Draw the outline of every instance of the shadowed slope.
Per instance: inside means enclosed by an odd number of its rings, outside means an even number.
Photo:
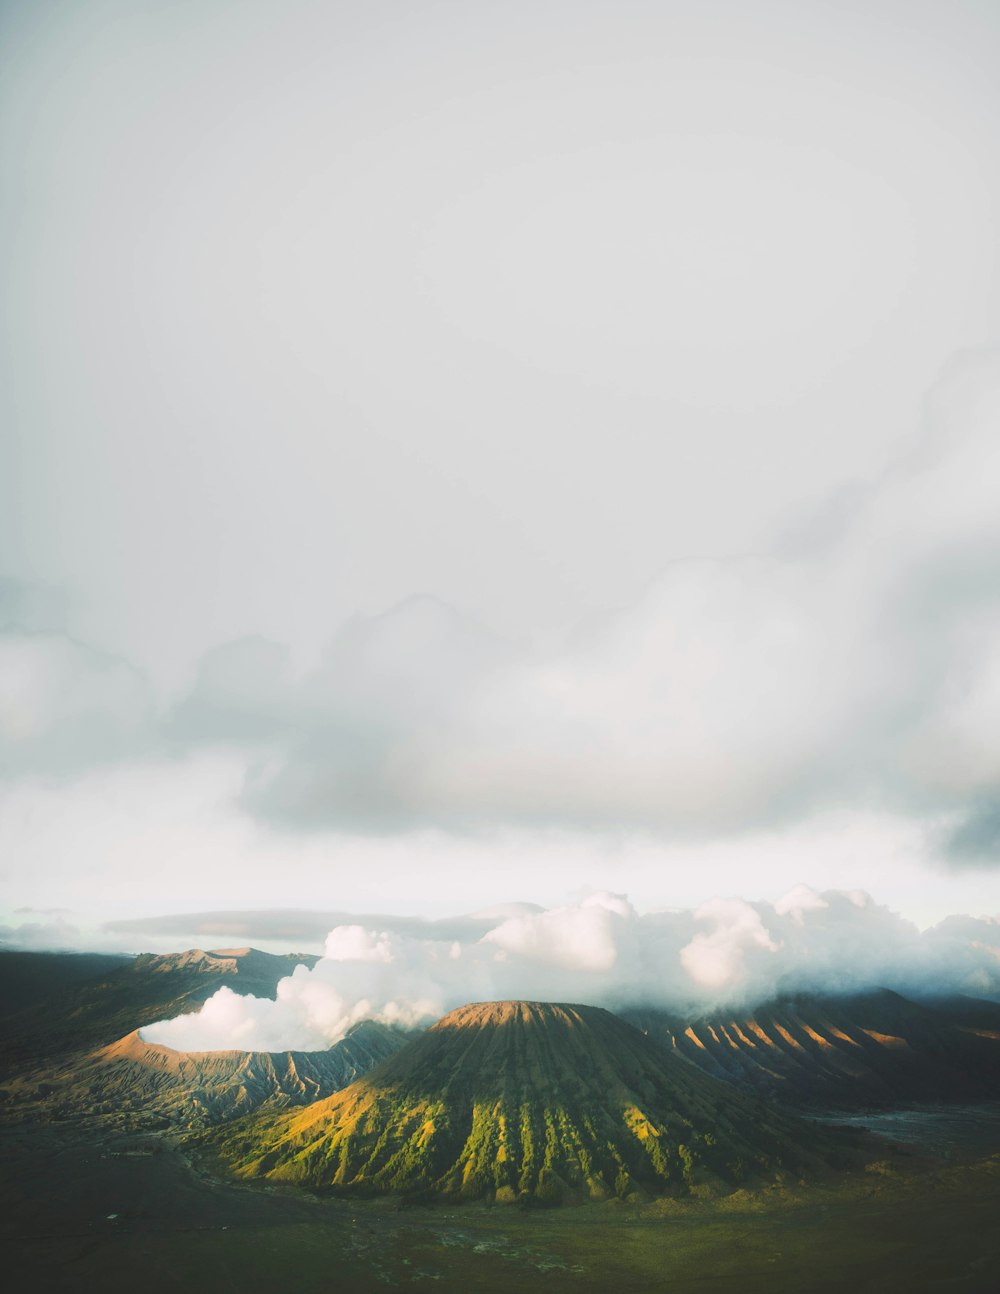
[[[838,1143],[817,1129],[767,1109],[673,1056],[616,1016],[594,1007],[518,1002],[472,1004],[451,1013],[377,1069],[337,1095],[293,1113],[241,1121],[213,1137],[216,1146],[238,1174],[344,1188],[555,1200],[571,1195],[625,1195],[638,1188],[681,1193],[733,1186],[746,1179],[813,1167]]]
[[[319,958],[303,954],[273,955],[249,947],[208,951],[195,949],[169,955],[143,954],[131,959],[90,959],[94,964],[93,977],[77,980],[67,977],[78,961],[72,954],[0,954],[0,1058],[3,1070],[10,1072],[45,1058],[107,1045],[138,1027],[198,1010],[223,985],[241,994],[273,998],[278,982],[301,965],[312,966]]]
[[[801,1108],[859,1108],[919,1101],[994,1099],[1000,1087],[1000,1005],[965,998],[920,1005],[886,989],[842,998],[799,996],[761,1006],[752,1012],[724,1012],[689,1021],[658,1010],[625,1011],[624,1018],[710,1075]]]

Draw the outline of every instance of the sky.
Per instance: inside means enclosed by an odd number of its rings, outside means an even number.
[[[803,883],[817,894],[862,892],[915,927],[1000,916],[1000,14],[989,0],[549,2],[40,0],[0,4],[0,331],[0,940],[25,947],[162,947],[230,931],[267,946],[323,945],[314,925],[281,911],[452,918],[515,901],[574,911],[596,893],[626,894],[638,915],[737,899],[776,904]]]

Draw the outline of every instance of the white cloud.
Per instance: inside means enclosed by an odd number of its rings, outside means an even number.
[[[30,633],[11,627],[0,633],[0,773],[17,776],[38,772],[75,773],[97,764],[134,757],[155,740],[153,695],[144,677],[127,662],[58,633]]]
[[[712,835],[793,820],[836,805],[871,806],[927,817],[961,811],[1000,789],[994,734],[1000,711],[1000,571],[994,555],[1000,550],[1000,456],[994,431],[1000,411],[1000,359],[984,352],[957,359],[929,402],[925,428],[878,483],[859,493],[831,532],[791,541],[769,557],[672,562],[641,599],[537,650],[503,643],[434,598],[412,599],[379,617],[353,619],[334,640],[320,668],[291,674],[271,647],[264,676],[259,643],[233,644],[205,664],[197,686],[177,712],[192,729],[238,742],[258,727],[262,739],[242,797],[245,808],[264,819],[309,829],[391,832],[427,826],[448,830],[541,825]],[[239,683],[249,665],[254,665],[254,687]]]
[[[723,1005],[750,1006],[775,995],[797,991],[848,992],[881,986],[917,993],[1000,993],[1000,926],[994,921],[955,917],[924,933],[863,893],[815,892],[802,885],[775,905],[734,898],[712,900],[694,909],[640,915],[622,895],[596,894],[576,904],[508,917],[479,939],[461,941],[420,938],[354,926],[338,927],[328,935],[326,956],[311,971],[301,967],[279,984],[275,1001],[241,997],[222,989],[197,1013],[143,1028],[143,1037],[179,1049],[321,1049],[334,1043],[356,1020],[372,1018],[409,1027],[425,1024],[467,1001],[515,998],[571,1001],[610,1006],[653,1005],[681,1011]]]
[[[758,911],[745,901],[737,899],[715,899],[697,909],[694,914],[695,920],[701,922],[714,921],[714,928],[709,932],[699,932],[680,951],[680,963],[694,984],[709,992],[724,992],[746,975],[747,953],[759,948],[774,954],[780,947],[771,937]]]

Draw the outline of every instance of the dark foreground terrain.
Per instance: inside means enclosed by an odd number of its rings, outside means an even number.
[[[502,1206],[403,1207],[395,1200],[345,1202],[288,1188],[237,1185],[212,1176],[205,1164],[193,1164],[168,1136],[105,1137],[99,1127],[68,1124],[0,1128],[0,1151],[5,1167],[0,1205],[0,1236],[6,1273],[15,1289],[136,1291],[371,1291],[396,1288],[448,1291],[765,1291],[994,1291],[1000,1287],[1000,1155],[985,1152],[1000,1149],[1000,1116],[994,1109],[975,1118],[978,1152],[954,1140],[945,1156],[887,1156],[847,1183],[805,1188],[793,1183],[708,1204],[659,1201],[637,1206],[615,1202],[525,1212]]]

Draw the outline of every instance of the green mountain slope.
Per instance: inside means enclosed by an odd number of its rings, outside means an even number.
[[[518,1002],[475,1004],[455,1010],[364,1078],[334,1096],[293,1112],[238,1121],[213,1135],[211,1143],[238,1175],[346,1189],[549,1201],[628,1194],[637,1189],[679,1194],[719,1191],[755,1179],[772,1179],[785,1171],[810,1172],[835,1159],[844,1143],[822,1131],[774,1110],[697,1070],[609,1012],[594,1007]]]

